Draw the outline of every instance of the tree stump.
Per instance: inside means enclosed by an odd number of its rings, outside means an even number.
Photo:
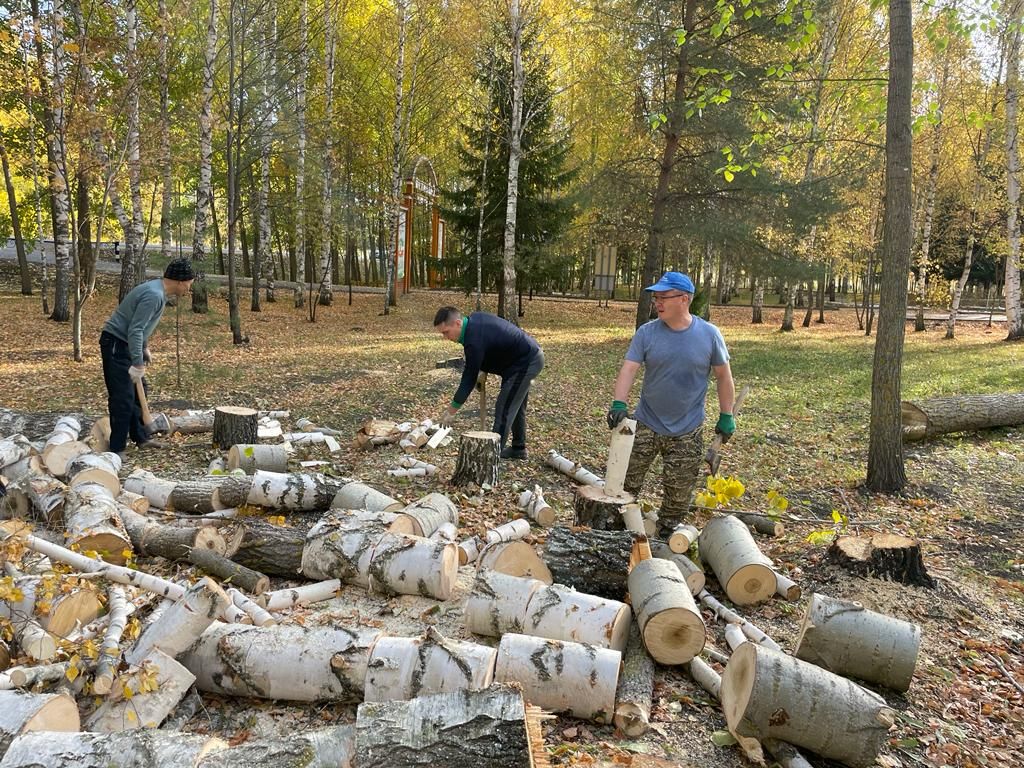
[[[746,641],[734,651],[722,676],[721,701],[729,729],[748,754],[760,755],[759,741],[774,739],[784,741],[855,768],[865,768],[872,765],[897,715],[881,697],[844,678],[780,652]]]
[[[841,536],[833,543],[828,551],[831,559],[857,575],[875,577],[917,586],[934,587],[934,581],[926,571],[919,544],[916,540],[895,534],[880,534],[869,537]]]
[[[633,496],[625,492],[614,495],[605,492],[603,486],[581,485],[576,488],[573,505],[575,510],[575,525],[586,526],[598,530],[625,530],[626,526],[623,519],[624,508],[633,504],[635,500]]]
[[[624,531],[596,531],[584,528],[554,527],[549,531],[543,554],[544,559],[555,582],[573,587],[585,593],[623,601],[627,592],[627,581],[630,555],[634,537],[632,533]]]
[[[796,657],[845,677],[854,677],[904,692],[909,689],[919,650],[921,633],[920,626],[868,610],[859,603],[840,600],[815,593],[809,603],[794,653]]]
[[[459,451],[456,468],[451,481],[453,485],[460,486],[474,484],[480,487],[493,487],[497,484],[500,448],[500,435],[493,432],[472,431],[463,433],[460,438]]]
[[[215,409],[213,428],[213,445],[222,450],[228,450],[232,446],[239,444],[252,444],[257,442],[258,412],[254,409],[235,406],[220,406]]]

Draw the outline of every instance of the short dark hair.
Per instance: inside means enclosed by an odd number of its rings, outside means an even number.
[[[195,273],[190,260],[185,258],[176,258],[168,263],[164,271],[163,277],[170,280],[184,282],[195,279]]]
[[[444,306],[436,311],[433,323],[434,327],[450,322],[454,319],[461,318],[461,311],[457,308],[453,306]]]

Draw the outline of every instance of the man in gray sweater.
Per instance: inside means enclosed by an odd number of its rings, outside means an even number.
[[[141,411],[135,388],[135,382],[143,380],[150,357],[148,342],[162,315],[169,297],[182,297],[190,292],[195,275],[190,261],[182,258],[173,260],[167,265],[162,279],[143,282],[128,293],[105,324],[100,337],[100,343],[111,428],[109,450],[121,454],[125,449],[129,438],[141,447],[164,447],[161,442],[150,439],[142,420]]]

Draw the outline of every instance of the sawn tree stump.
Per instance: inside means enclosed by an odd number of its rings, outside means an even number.
[[[623,520],[623,508],[634,503],[634,497],[624,491],[614,495],[606,493],[603,486],[581,485],[576,488],[573,505],[576,513],[575,525],[586,526],[599,530],[625,530],[626,526]]]
[[[220,406],[215,409],[213,428],[213,444],[221,450],[227,450],[238,444],[252,444],[257,442],[258,412],[254,409],[235,406]]]
[[[463,486],[472,483],[480,487],[486,486],[493,487],[497,484],[500,447],[500,435],[493,432],[472,431],[463,433],[460,438],[459,454],[455,471],[452,478],[452,485]]]
[[[861,576],[871,576],[919,586],[934,587],[934,581],[926,571],[919,544],[916,540],[895,534],[880,534],[871,537],[841,536],[830,546],[829,555],[831,559],[849,570]]]

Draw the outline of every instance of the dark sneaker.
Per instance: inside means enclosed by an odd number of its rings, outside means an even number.
[[[162,440],[156,439],[151,439],[137,445],[139,450],[164,450],[170,447],[168,443]]]
[[[526,448],[521,448],[507,447],[501,451],[499,458],[513,460],[524,460],[528,458],[528,454]]]

